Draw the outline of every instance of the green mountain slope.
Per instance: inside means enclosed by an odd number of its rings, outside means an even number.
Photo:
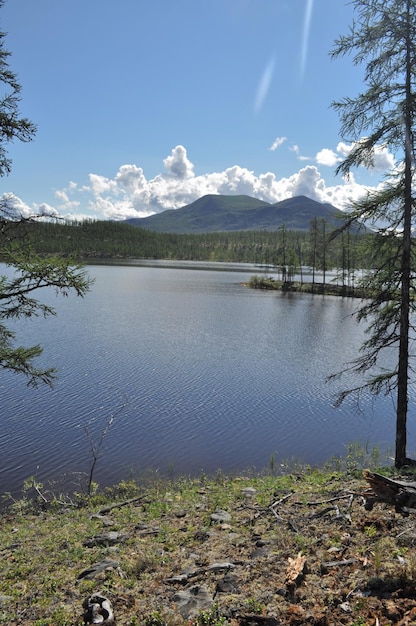
[[[182,233],[197,233],[235,231],[260,230],[273,231],[284,225],[289,230],[307,231],[310,227],[312,218],[324,219],[335,226],[340,224],[340,218],[346,217],[344,213],[330,204],[317,202],[304,196],[299,196],[281,201],[273,204],[243,195],[226,196],[222,195],[206,195],[190,204],[175,210],[169,210],[144,218],[133,218],[126,221],[130,224],[157,232]]]

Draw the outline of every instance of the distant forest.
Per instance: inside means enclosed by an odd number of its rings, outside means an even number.
[[[323,219],[312,219],[309,231],[289,231],[283,226],[273,232],[261,231],[239,231],[196,234],[174,234],[153,232],[121,222],[110,221],[50,222],[30,222],[25,225],[28,243],[36,253],[72,256],[78,260],[135,258],[142,259],[161,259],[227,262],[241,262],[284,267],[291,273],[301,266],[309,266],[321,271],[339,268],[350,273],[357,269],[373,267],[372,247],[370,243],[373,237],[368,231],[362,234],[346,231],[339,234]]]

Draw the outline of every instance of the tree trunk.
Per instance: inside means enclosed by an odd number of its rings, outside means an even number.
[[[411,253],[412,184],[412,117],[411,113],[412,107],[411,74],[412,69],[410,32],[407,39],[406,66],[406,94],[404,119],[405,127],[405,160],[403,224],[403,236],[401,266],[401,306],[397,395],[396,430],[396,441],[395,464],[397,469],[407,464],[406,452],[407,436],[408,389],[409,352],[409,331],[410,297]],[[407,8],[408,20],[406,24],[410,24],[410,6],[411,0],[407,0]]]

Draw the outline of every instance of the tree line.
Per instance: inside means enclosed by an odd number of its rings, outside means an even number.
[[[349,230],[338,233],[326,220],[314,218],[308,231],[290,231],[283,226],[272,232],[264,231],[241,231],[189,234],[158,233],[124,223],[112,221],[73,221],[68,223],[59,221],[29,222],[25,225],[27,241],[36,253],[44,255],[72,256],[78,260],[86,260],[96,258],[132,258],[186,260],[225,262],[238,262],[286,268],[288,274],[298,272],[301,267],[307,266],[321,273],[338,267],[350,281],[356,269],[371,268],[376,263],[370,243],[372,234]]]

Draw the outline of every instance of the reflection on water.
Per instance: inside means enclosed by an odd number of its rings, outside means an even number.
[[[336,409],[331,405],[340,386],[326,383],[325,378],[356,356],[364,333],[351,316],[358,303],[350,299],[249,290],[239,283],[248,279],[245,272],[188,269],[134,266],[93,266],[88,269],[97,282],[85,299],[56,300],[52,291],[46,297],[58,309],[58,317],[19,323],[19,338],[24,344],[40,342],[44,347],[43,362],[56,367],[60,373],[55,388],[27,389],[24,379],[2,372],[0,386],[3,419],[0,446],[0,491],[11,491],[21,486],[24,479],[35,474],[41,480],[53,478],[65,472],[88,471],[91,460],[90,442],[85,431],[86,425],[96,443],[112,414],[116,416],[101,449],[95,477],[100,484],[112,483],[146,468],[185,473],[211,472],[221,467],[224,471],[266,467],[273,454],[276,462],[293,458],[309,463],[321,463],[334,455],[344,455],[347,444],[355,440],[390,448],[394,440],[394,408],[389,397],[366,402],[358,413],[351,401]]]

